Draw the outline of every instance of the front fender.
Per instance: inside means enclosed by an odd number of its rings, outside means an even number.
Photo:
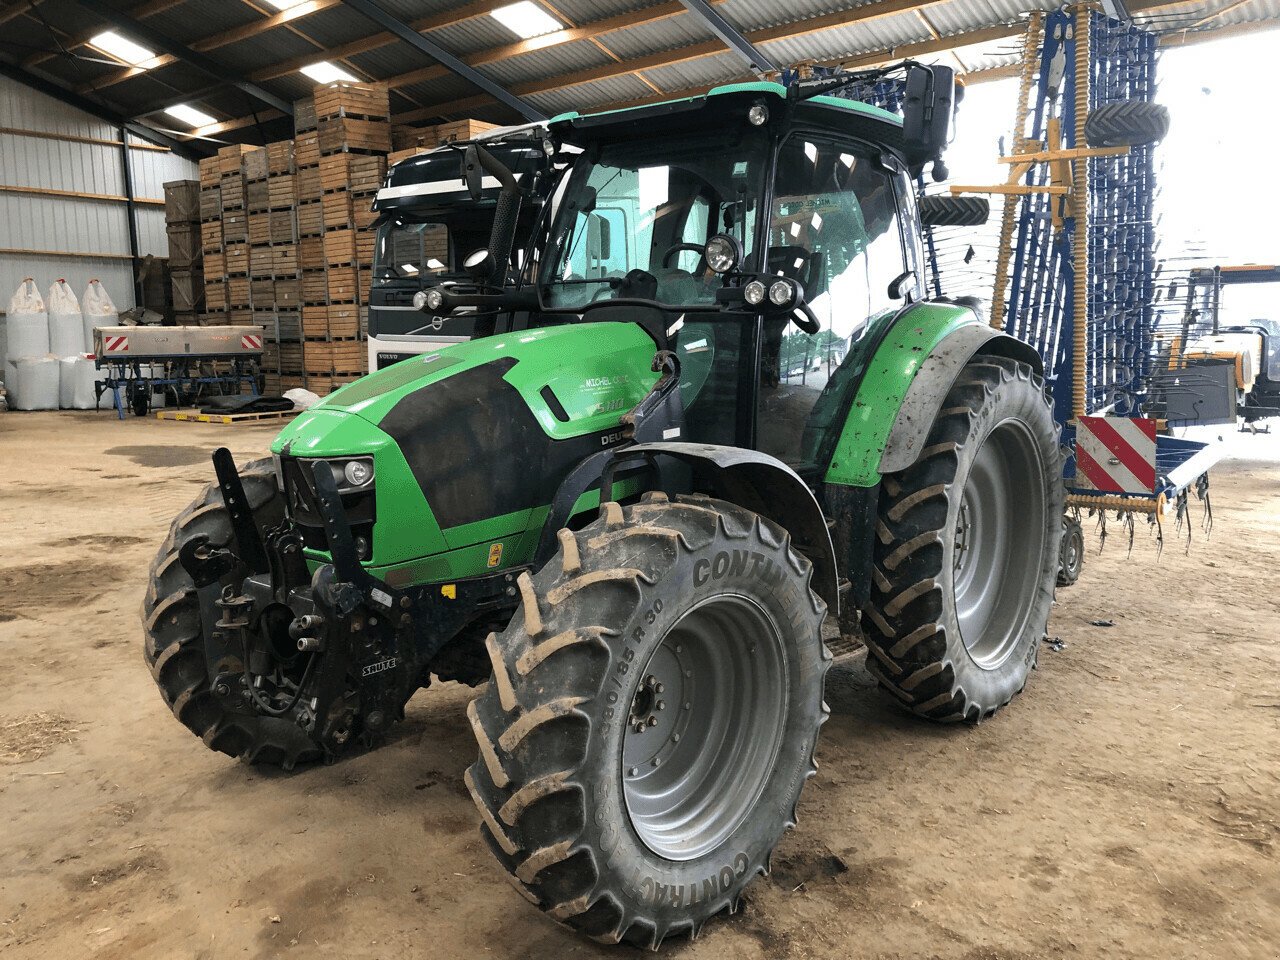
[[[570,504],[616,463],[634,458],[649,459],[668,457],[683,464],[711,486],[713,495],[748,509],[779,524],[790,534],[793,546],[813,563],[812,589],[826,602],[833,617],[839,612],[838,566],[824,514],[809,486],[790,467],[772,456],[748,449],[729,446],[678,442],[656,442],[616,448],[584,460],[565,482],[556,498],[555,504]],[[541,542],[549,550],[561,521],[554,504]]]

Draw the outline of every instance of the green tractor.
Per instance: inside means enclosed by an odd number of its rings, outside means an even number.
[[[489,846],[521,894],[552,917],[596,939],[653,946],[735,906],[795,816],[826,710],[824,629],[865,636],[869,669],[905,708],[939,722],[987,718],[1024,688],[1046,628],[1058,565],[1063,510],[1058,435],[1035,351],[981,322],[970,304],[926,297],[914,175],[941,155],[950,121],[953,77],[943,68],[910,67],[903,117],[829,94],[848,79],[726,85],[699,97],[615,112],[555,118],[546,147],[572,163],[544,210],[518,283],[436,287],[418,296],[426,314],[528,310],[531,328],[477,339],[403,361],[345,387],[297,418],[274,442],[272,458],[237,467],[224,449],[214,455],[217,483],[176,520],[155,564],[145,605],[146,658],[172,712],[214,751],[284,767],[377,742],[431,676],[486,687],[466,710],[480,754],[465,776]],[[505,184],[489,248],[468,259],[478,277],[507,278],[521,189],[481,147],[472,164]],[[971,219],[973,200],[928,205],[933,223]]]

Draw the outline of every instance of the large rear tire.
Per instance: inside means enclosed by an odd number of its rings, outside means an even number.
[[[863,620],[869,651],[868,668],[910,711],[938,721],[979,720],[991,715],[1024,688],[1046,629],[1058,570],[1063,504],[1058,434],[1042,379],[1027,365],[1007,358],[978,356],[965,367],[943,404],[919,461],[905,471],[884,477],[874,547],[873,584]]]
[[[144,657],[164,700],[176,718],[212,749],[249,762],[276,765],[290,770],[297,763],[320,758],[321,747],[291,719],[229,712],[211,689],[200,610],[200,602],[195,585],[179,561],[181,547],[195,536],[207,535],[211,546],[223,547],[232,541],[232,524],[217,484],[209,484],[195,501],[175,518],[150,570],[149,583],[142,610],[145,638]],[[260,532],[279,523],[284,515],[283,499],[278,493],[272,462],[265,459],[248,463],[239,473]]]
[[[481,753],[465,778],[483,820],[482,833],[520,894],[556,919],[598,940],[654,947],[673,934],[695,935],[710,916],[735,909],[744,886],[767,868],[771,852],[785,830],[795,824],[795,808],[804,781],[815,773],[814,743],[827,712],[821,696],[829,657],[819,635],[826,608],[809,587],[810,563],[791,548],[784,530],[742,508],[707,498],[668,499],[656,493],[632,508],[607,503],[598,519],[580,532],[560,531],[560,554],[534,576],[521,576],[522,605],[505,631],[487,641],[494,673],[487,689],[467,710]]]

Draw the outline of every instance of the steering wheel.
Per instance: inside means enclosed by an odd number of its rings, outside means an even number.
[[[704,252],[704,245],[689,243],[681,243],[671,246],[663,255],[661,261],[662,267],[668,267],[671,259],[674,255],[680,252],[688,251],[697,253],[701,256]]]

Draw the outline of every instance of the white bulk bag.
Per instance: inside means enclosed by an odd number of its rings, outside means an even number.
[[[12,408],[18,410],[58,410],[60,381],[60,364],[56,358],[47,357],[20,357],[10,366],[17,367],[16,383],[9,393],[9,401]]]
[[[59,359],[60,371],[59,406],[63,409],[89,410],[95,408],[97,396],[95,388],[97,373],[93,361],[82,355]]]
[[[49,324],[44,302],[32,278],[25,278],[9,301],[6,326],[6,352],[0,377],[11,394],[15,392],[17,377],[16,360],[22,357],[43,357],[49,353]]]
[[[94,335],[94,327],[115,326],[118,322],[118,313],[109,295],[97,278],[90,280],[81,302],[81,310],[86,341],[85,352],[91,352],[95,350]]]
[[[48,314],[50,347],[48,352],[58,357],[71,356],[83,354],[91,348],[84,343],[84,328],[79,301],[67,282],[60,278],[51,285],[46,301]]]

